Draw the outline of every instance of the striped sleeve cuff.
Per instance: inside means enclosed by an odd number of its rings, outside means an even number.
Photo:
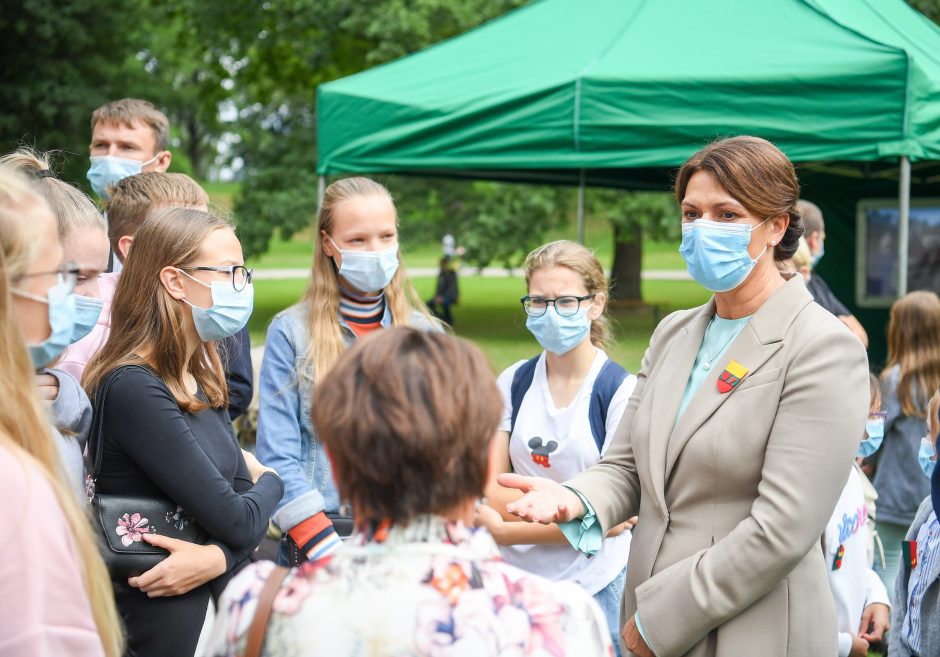
[[[297,545],[300,551],[310,561],[314,561],[330,555],[340,547],[342,542],[324,511],[320,512],[295,526],[287,532]]]

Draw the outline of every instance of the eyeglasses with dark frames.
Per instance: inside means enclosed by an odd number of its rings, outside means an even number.
[[[21,278],[30,278],[44,276],[56,276],[57,284],[65,283],[69,293],[73,292],[76,285],[80,270],[77,264],[70,262],[65,262],[59,269],[50,271],[38,272],[24,274]]]
[[[183,267],[178,268],[184,271],[199,271],[222,272],[231,274],[233,287],[238,292],[242,291],[252,282],[253,270],[241,265],[234,266],[205,266]]]
[[[523,296],[520,300],[526,313],[531,316],[536,317],[544,315],[549,305],[553,305],[557,314],[566,317],[575,315],[579,310],[582,302],[594,299],[596,294],[591,294],[580,296],[567,295],[554,298],[547,298],[536,296]]]

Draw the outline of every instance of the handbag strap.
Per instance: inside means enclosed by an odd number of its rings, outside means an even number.
[[[152,371],[145,367],[138,365],[126,365],[117,368],[108,373],[95,392],[94,398],[93,419],[88,439],[88,456],[92,459],[89,470],[91,481],[96,482],[100,470],[102,458],[104,441],[102,433],[104,401],[118,373],[130,369],[142,370],[153,377]]]
[[[248,633],[245,651],[242,657],[261,657],[261,652],[264,642],[268,622],[271,616],[274,600],[280,587],[290,570],[281,566],[276,566],[268,576],[260,594],[258,604]]]

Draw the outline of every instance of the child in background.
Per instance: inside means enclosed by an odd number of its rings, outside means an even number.
[[[934,292],[923,290],[908,293],[892,305],[887,333],[888,355],[886,366],[880,376],[884,410],[886,414],[884,443],[879,453],[873,482],[879,494],[879,511],[876,526],[884,547],[886,562],[885,568],[876,568],[886,587],[894,587],[906,529],[914,521],[920,501],[930,495],[930,482],[922,477],[917,465],[917,456],[922,437],[927,433],[927,402],[940,385],[940,369],[937,365],[936,351],[940,342],[940,299]]]
[[[940,526],[929,495],[921,504],[903,543],[901,563],[896,582],[892,623],[894,629],[890,635],[889,652],[891,657],[924,657],[940,654],[940,545]],[[940,428],[940,389],[931,398],[928,407],[928,433],[921,442],[918,458],[921,469],[928,478],[932,475],[937,459],[936,444]]]
[[[888,625],[890,606],[888,594],[884,585],[871,567],[871,547],[873,539],[868,521],[869,506],[864,487],[871,484],[855,462],[823,536],[822,541],[832,591],[837,612],[839,657],[867,657],[870,643],[882,640]],[[884,433],[884,413],[880,412],[881,400],[878,380],[872,375],[870,379],[871,402],[865,437],[859,447],[858,456],[863,458],[873,453],[880,447]]]

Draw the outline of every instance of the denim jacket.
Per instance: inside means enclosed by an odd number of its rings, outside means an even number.
[[[877,457],[877,468],[873,482],[878,493],[878,521],[907,526],[913,521],[922,499],[930,495],[930,479],[923,476],[917,458],[921,440],[928,432],[926,418],[905,415],[900,406],[898,390],[901,369],[896,365],[881,382],[883,409],[887,414],[884,427],[884,439]],[[919,394],[915,398],[915,404],[925,409],[926,401]]]
[[[285,485],[285,492],[272,519],[285,532],[320,511],[339,512],[341,503],[325,448],[314,434],[311,419],[310,406],[313,390],[313,380],[305,364],[308,342],[306,329],[307,305],[301,302],[277,314],[269,324],[260,376],[260,394],[257,436],[257,455],[260,462],[277,470]],[[440,330],[439,325],[430,323],[424,314],[414,311],[410,325],[426,330]],[[357,338],[340,317],[342,335],[347,346]],[[380,325],[387,328],[393,321],[387,306]]]

